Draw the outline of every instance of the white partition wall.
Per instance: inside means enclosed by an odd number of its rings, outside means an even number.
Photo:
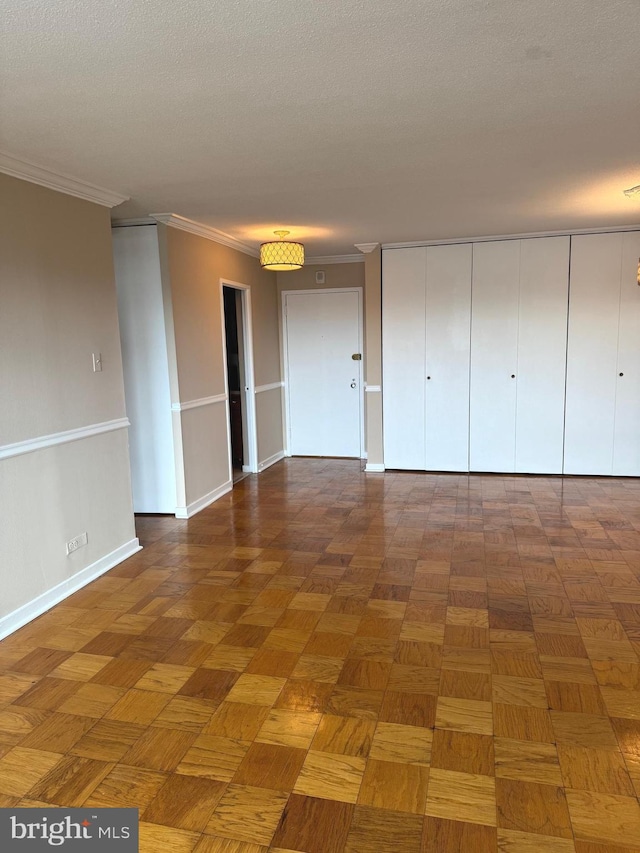
[[[471,244],[455,244],[445,246],[412,248],[389,251],[383,254],[383,379],[385,466],[391,468],[444,471],[468,471],[468,422],[471,260]]]
[[[167,347],[158,244],[157,225],[113,228],[113,246],[127,414],[131,424],[129,432],[132,486],[134,511],[140,513],[174,513],[176,505],[176,480]]]
[[[565,473],[640,475],[640,391],[639,376],[640,344],[640,289],[637,285],[637,269],[640,252],[640,235],[636,232],[576,236],[572,238],[571,286],[566,399]]]

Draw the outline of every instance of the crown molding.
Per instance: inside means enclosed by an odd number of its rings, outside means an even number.
[[[305,266],[312,265],[324,265],[348,263],[361,263],[365,260],[361,254],[344,254],[346,255],[324,256],[307,257],[305,260]]]
[[[381,248],[386,249],[417,248],[431,246],[460,244],[507,240],[538,238],[557,236],[574,236],[605,233],[630,232],[640,230],[640,223],[638,224],[600,227],[583,229],[567,229],[555,231],[521,233],[486,236],[480,236],[432,240],[413,241],[393,243],[383,243]]]
[[[219,244],[224,245],[242,252],[253,257],[259,257],[259,250],[252,247],[223,232],[206,225],[172,213],[152,213],[150,216],[152,220],[203,237]]]
[[[371,242],[373,243],[368,243],[354,244],[357,249],[362,253],[367,254],[373,252],[380,244],[377,242]]]
[[[67,175],[49,169],[15,156],[5,151],[0,151],[0,172],[22,180],[107,207],[112,208],[128,200],[127,196]]]
[[[150,217],[136,217],[138,218],[118,219],[112,219],[112,228],[138,226],[157,225],[156,220]]]

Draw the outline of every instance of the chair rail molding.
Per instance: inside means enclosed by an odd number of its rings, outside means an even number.
[[[126,417],[37,437],[5,445],[0,445],[0,460],[13,457],[59,445],[87,438],[104,433],[127,428],[131,425]]]
[[[284,386],[284,381],[275,382],[254,387],[254,391],[256,394],[273,390],[280,389]]]
[[[216,395],[183,402],[177,402],[172,404],[171,408],[173,412],[179,412],[227,401],[228,397],[226,393]]]

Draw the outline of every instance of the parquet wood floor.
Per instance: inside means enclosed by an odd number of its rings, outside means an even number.
[[[187,522],[166,518],[138,518],[144,550],[0,643],[0,805],[135,806],[140,809],[142,853],[386,853],[640,853],[640,480],[409,474],[364,475],[355,461],[297,460],[284,462],[238,483],[232,493]]]

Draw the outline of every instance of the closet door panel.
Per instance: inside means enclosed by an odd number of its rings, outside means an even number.
[[[519,269],[520,265],[520,240],[476,243],[473,248],[470,417],[470,467],[471,471],[513,472],[515,467],[516,378],[517,370]]]
[[[622,245],[618,352],[616,376],[616,402],[614,436],[613,475],[640,476],[640,288],[637,283],[637,273],[640,254],[640,234],[635,231],[622,234]]]
[[[425,282],[426,248],[384,250],[382,264],[383,367],[384,462],[386,468],[425,469],[425,367],[426,345],[425,316],[426,287]]]
[[[623,235],[618,233],[572,236],[567,367],[564,473],[606,475],[612,473],[615,420],[620,300],[620,271]]]
[[[522,473],[563,473],[564,420],[570,237],[551,237],[546,238],[526,239],[521,241],[516,420],[516,471]]]
[[[469,382],[472,248],[470,243],[428,247],[426,258],[426,464],[427,470],[446,471],[469,471]]]

